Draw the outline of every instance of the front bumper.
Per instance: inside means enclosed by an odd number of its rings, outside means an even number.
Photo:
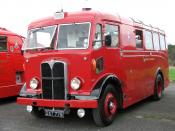
[[[48,107],[63,108],[67,107],[72,108],[97,108],[98,106],[98,101],[96,100],[52,100],[44,99],[28,98],[24,98],[20,97],[17,99],[17,103],[23,105],[28,105],[42,107]]]

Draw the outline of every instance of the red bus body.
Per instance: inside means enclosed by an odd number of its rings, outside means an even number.
[[[24,58],[21,53],[21,49],[23,42],[24,37],[21,36],[16,34],[9,31],[4,28],[0,28],[0,98],[8,97],[13,96],[17,96],[23,84],[24,79],[23,78],[23,74],[24,70],[23,68]]]
[[[125,19],[118,15],[114,15],[92,11],[80,11],[82,12],[69,13],[65,13],[63,19],[55,19],[51,17],[34,22],[29,25],[29,30],[37,28],[45,27],[54,25],[58,26],[56,31],[56,35],[59,36],[59,29],[59,25],[74,23],[82,23],[86,22],[90,23],[89,45],[87,49],[56,49],[59,45],[58,41],[59,37],[56,37],[54,44],[54,49],[36,50],[26,50],[24,54],[25,60],[25,72],[26,84],[23,88],[23,94],[18,99],[18,103],[24,105],[29,105],[34,107],[45,108],[90,108],[95,109],[99,107],[99,101],[104,93],[105,88],[107,84],[112,84],[116,89],[118,93],[118,108],[125,108],[133,104],[150,96],[154,95],[156,76],[160,74],[163,81],[164,87],[167,87],[169,82],[168,77],[168,58],[166,45],[161,49],[155,50],[154,44],[151,49],[146,49],[145,31],[150,31],[151,33],[156,32],[158,36],[162,35],[165,42],[165,33],[157,28],[155,28],[146,25],[139,21],[136,21],[132,19]],[[44,93],[49,93],[50,86],[44,88],[43,85],[49,84],[43,83],[47,79],[42,76],[44,71],[42,70],[47,62],[49,63],[59,62],[63,63],[66,67],[64,78],[66,79],[64,85],[66,97],[64,99],[44,98],[45,97]],[[114,38],[114,42],[118,41],[117,46],[110,47],[105,44],[105,30],[107,30],[107,24],[117,27],[118,31],[118,39]],[[94,49],[94,43],[96,42],[94,38],[97,28],[97,24],[100,25],[102,33],[102,44],[98,49]],[[73,78],[78,78],[81,83],[81,88],[77,90],[71,89],[71,82]],[[34,76],[39,82],[37,89],[30,89],[30,81]],[[141,47],[136,47],[136,34],[141,35],[142,42]],[[116,31],[112,34],[116,35]],[[159,39],[159,43],[163,39]],[[58,87],[63,88],[58,85]]]

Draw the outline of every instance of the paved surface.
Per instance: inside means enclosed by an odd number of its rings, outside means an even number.
[[[65,131],[87,131],[91,130],[100,131],[175,131],[175,83],[171,83],[168,89],[166,89],[163,99],[157,102],[154,102],[148,99],[141,102],[129,108],[118,115],[113,124],[107,127],[103,128],[96,127],[92,120],[90,116],[80,119],[74,114],[63,119],[54,118],[45,118],[41,119],[35,118],[25,111],[25,107],[15,104],[15,98],[6,99],[0,100],[0,131]]]

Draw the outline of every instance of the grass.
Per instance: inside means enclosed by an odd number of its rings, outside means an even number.
[[[170,67],[169,70],[169,77],[170,81],[175,81],[175,67]]]

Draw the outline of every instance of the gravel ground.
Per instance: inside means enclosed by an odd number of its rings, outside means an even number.
[[[32,116],[25,110],[25,106],[22,106],[15,103],[16,99],[15,98],[1,99],[0,102],[0,131],[65,131],[69,130],[74,131],[87,131],[91,130],[100,131],[153,131],[175,131],[175,83],[171,83],[165,91],[163,99],[159,101],[154,102],[149,99],[147,99],[139,103],[134,105],[123,111],[118,115],[113,124],[107,127],[101,128],[97,127],[93,122],[92,117],[89,115],[81,119],[76,116],[76,114],[72,114],[67,117],[63,119],[53,118],[47,118],[39,119]]]

